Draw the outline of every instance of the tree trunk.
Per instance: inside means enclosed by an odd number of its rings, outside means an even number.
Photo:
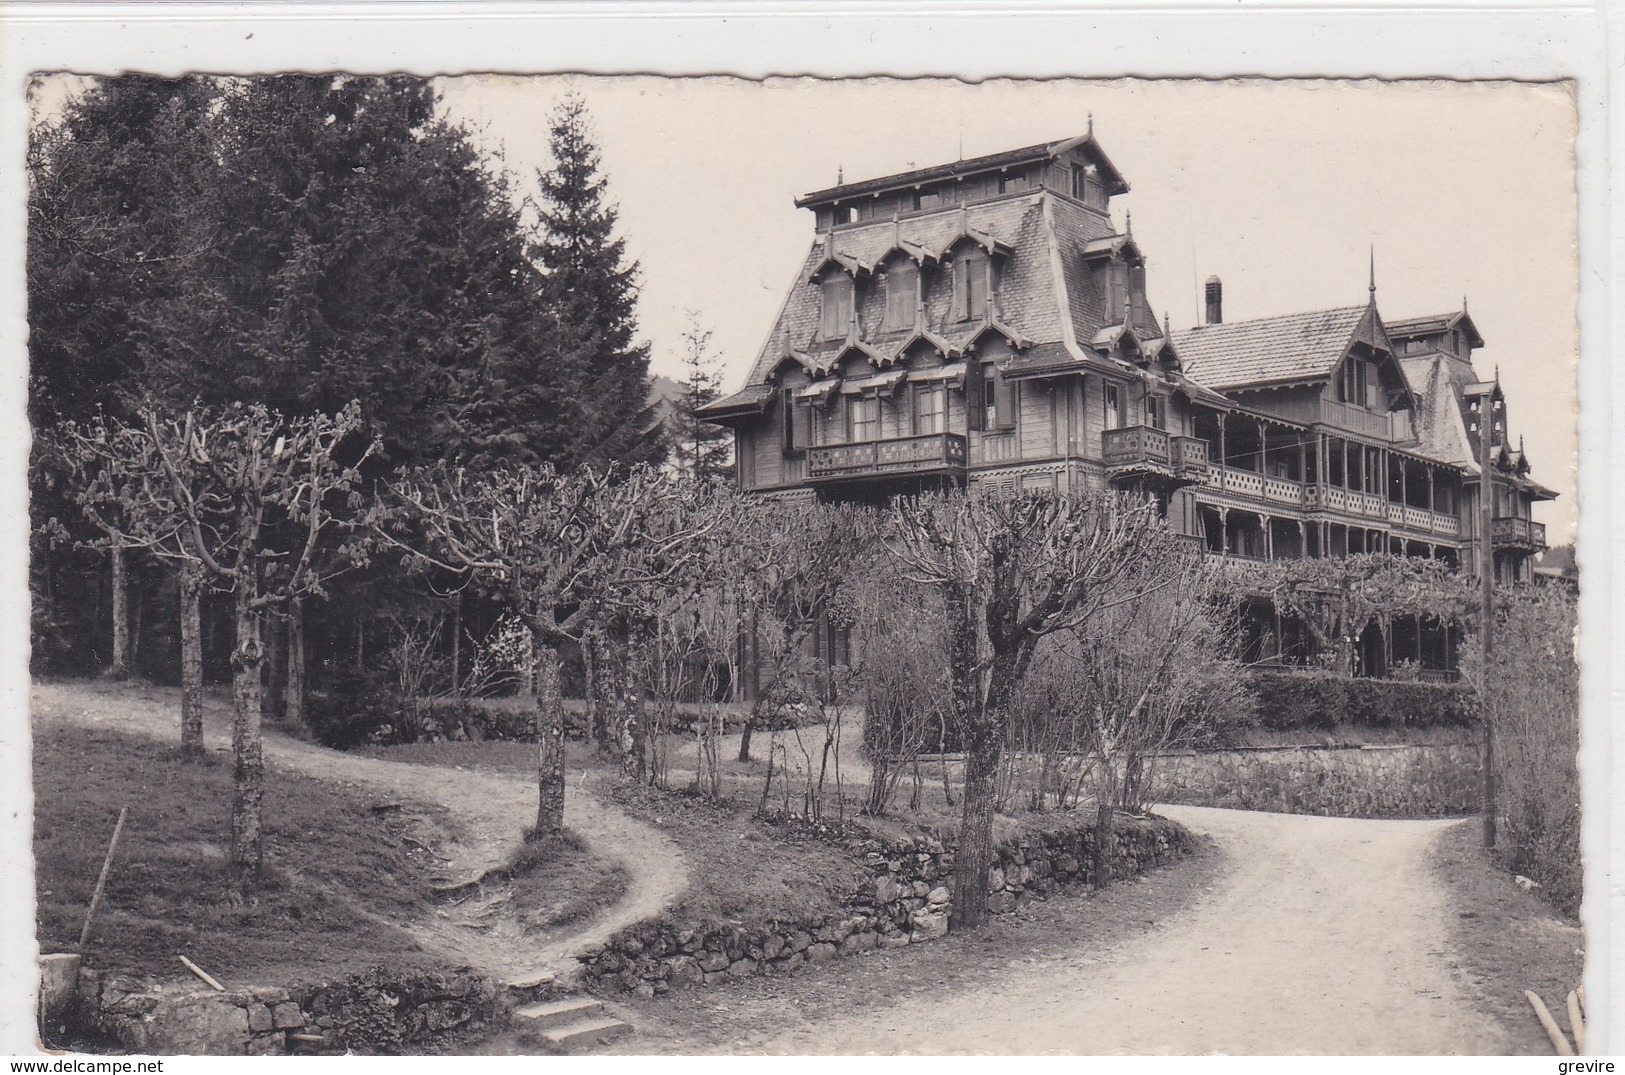
[[[287,625],[285,620],[269,617],[264,620],[270,636],[266,646],[265,677],[266,696],[264,702],[268,717],[275,722],[280,722],[285,715],[286,709],[285,705],[288,669],[288,654]]]
[[[758,709],[761,703],[759,636],[759,614],[753,610],[745,649],[746,657],[744,675],[746,686],[746,696],[750,703],[749,715],[743,727],[738,758],[739,763],[749,763],[750,759],[751,741]]]
[[[126,552],[121,540],[114,536],[109,547],[109,555],[112,595],[112,662],[106,673],[109,678],[120,680],[128,677],[130,668],[129,599],[129,584]]]
[[[644,693],[636,662],[630,655],[622,662],[621,693],[618,714],[619,723],[618,732],[623,777],[641,785],[647,775],[646,736],[644,704]]]
[[[262,615],[251,603],[258,594],[252,556],[244,556],[239,563],[240,576],[236,579],[236,617],[237,641],[232,660],[234,684],[232,836],[231,865],[240,887],[249,887],[258,879],[262,865],[261,823],[263,790],[262,695],[261,679],[264,651],[260,636]]]
[[[305,722],[306,711],[308,646],[305,627],[305,617],[302,600],[295,598],[289,601],[287,627],[287,671],[283,707],[285,718],[295,727],[302,727]]]
[[[1093,884],[1095,888],[1104,888],[1111,883],[1112,859],[1111,851],[1115,840],[1115,806],[1112,800],[1113,796],[1103,796],[1097,807],[1097,818],[1094,833],[1094,844],[1092,856]]]
[[[203,669],[201,618],[201,596],[203,581],[203,569],[200,563],[188,560],[183,562],[180,579],[181,709],[181,748],[184,758],[199,758],[204,754],[202,709]]]
[[[583,638],[581,648],[584,678],[584,689],[589,735],[600,752],[607,752],[610,739],[610,715],[617,688],[613,682],[605,647],[597,631],[588,631]]]
[[[536,678],[536,735],[538,746],[538,808],[535,837],[539,839],[562,832],[564,820],[565,770],[564,710],[560,684],[558,651],[533,636],[532,651],[535,657]]]
[[[988,875],[992,860],[992,832],[996,778],[1001,752],[996,741],[991,748],[969,751],[966,756],[962,814],[958,846],[955,853],[952,928],[957,931],[979,927],[986,912],[988,897]]]
[[[463,591],[459,589],[453,597],[452,630],[451,680],[450,687],[452,696],[460,700],[463,696],[462,660],[461,655]]]

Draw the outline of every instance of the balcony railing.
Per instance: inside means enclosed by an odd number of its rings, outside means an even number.
[[[1319,418],[1322,423],[1355,432],[1373,436],[1390,437],[1392,432],[1389,414],[1375,413],[1354,405],[1323,399],[1320,401]]]
[[[1104,431],[1102,439],[1104,461],[1108,467],[1150,464],[1169,466],[1171,459],[1170,436],[1165,432],[1148,426],[1131,426]]]
[[[1149,426],[1138,425],[1104,431],[1102,438],[1103,459],[1108,469],[1125,471],[1150,469],[1192,479],[1200,480],[1208,470],[1208,443],[1198,438],[1170,435],[1166,432]]]
[[[1249,499],[1305,509],[1331,511],[1344,515],[1384,522],[1396,527],[1444,536],[1457,536],[1460,531],[1460,522],[1455,516],[1397,503],[1381,495],[1329,485],[1307,484],[1298,481],[1210,463],[1204,484],[1207,489]]]
[[[938,433],[886,440],[860,442],[811,448],[807,453],[808,478],[813,480],[896,474],[918,474],[963,471],[966,465],[966,441],[962,435],[947,433]]]
[[[1500,517],[1491,520],[1491,545],[1496,548],[1539,550],[1547,548],[1545,528],[1544,524],[1517,517]]]

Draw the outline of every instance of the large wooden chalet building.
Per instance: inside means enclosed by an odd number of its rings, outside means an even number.
[[[1547,539],[1530,506],[1556,495],[1532,480],[1524,452],[1512,449],[1500,417],[1493,456],[1495,502],[1489,534],[1479,528],[1477,415],[1487,400],[1504,416],[1500,385],[1475,373],[1471,353],[1484,343],[1466,310],[1389,322],[1379,314],[1374,281],[1361,304],[1247,321],[1224,321],[1220,281],[1207,280],[1205,324],[1177,332],[1155,317],[1146,292],[1146,259],[1128,226],[1113,223],[1110,201],[1129,187],[1091,134],[820,190],[797,200],[816,216],[816,236],[744,389],[705,408],[704,417],[735,430],[738,484],[762,495],[874,500],[919,489],[968,484],[1064,491],[1134,488],[1157,498],[1174,527],[1216,555],[1267,559],[1382,551],[1439,558],[1475,571],[1477,542],[1490,541],[1499,577],[1527,581]]]

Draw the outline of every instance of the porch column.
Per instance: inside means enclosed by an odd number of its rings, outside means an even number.
[[[1309,558],[1308,535],[1308,526],[1306,522],[1300,519],[1297,524],[1299,531],[1300,539],[1299,554],[1301,558]]]
[[[1228,529],[1228,507],[1220,506],[1216,509],[1220,525],[1221,537],[1221,558],[1227,558],[1230,548],[1230,537]]]
[[[1264,538],[1264,551],[1266,560],[1273,560],[1273,547],[1272,516],[1260,514],[1260,520]]]
[[[1261,475],[1266,473],[1266,454],[1267,434],[1265,424],[1261,419],[1256,421],[1259,443],[1257,461],[1257,470]]]
[[[1227,461],[1226,414],[1221,411],[1218,415],[1218,461],[1220,465],[1220,488],[1224,489],[1226,484],[1224,468],[1228,465]],[[1222,525],[1224,509],[1220,509]]]
[[[1400,500],[1402,505],[1409,506],[1408,501],[1408,494],[1407,477],[1408,465],[1401,459],[1399,472],[1400,480]]]
[[[1306,441],[1300,436],[1298,443],[1298,457],[1299,465],[1297,473],[1299,480],[1305,483],[1309,483],[1310,479],[1307,471],[1307,460]]]
[[[1427,481],[1428,510],[1432,513],[1436,512],[1435,486],[1434,469],[1431,465],[1425,466],[1425,473]]]

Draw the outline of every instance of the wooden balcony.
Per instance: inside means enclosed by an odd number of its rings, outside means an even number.
[[[1392,425],[1389,414],[1372,412],[1358,406],[1321,398],[1319,402],[1319,420],[1322,424],[1366,435],[1392,439]]]
[[[810,448],[807,452],[807,478],[813,482],[856,480],[902,475],[946,475],[964,477],[967,456],[965,438],[959,434],[939,433],[884,440],[859,442]]]
[[[1384,496],[1330,485],[1310,484],[1211,463],[1202,483],[1206,490],[1240,500],[1261,502],[1259,510],[1267,511],[1272,506],[1330,513],[1350,519],[1384,523],[1397,529],[1453,538],[1460,535],[1460,522],[1455,516],[1397,503]]]
[[[1544,524],[1517,517],[1499,517],[1491,520],[1491,540],[1493,548],[1533,552],[1545,549],[1547,544]]]
[[[1105,431],[1102,435],[1103,459],[1111,478],[1140,477],[1159,478],[1177,485],[1186,485],[1201,481],[1208,471],[1208,446],[1206,441],[1192,437],[1174,436],[1149,426],[1137,425]]]

